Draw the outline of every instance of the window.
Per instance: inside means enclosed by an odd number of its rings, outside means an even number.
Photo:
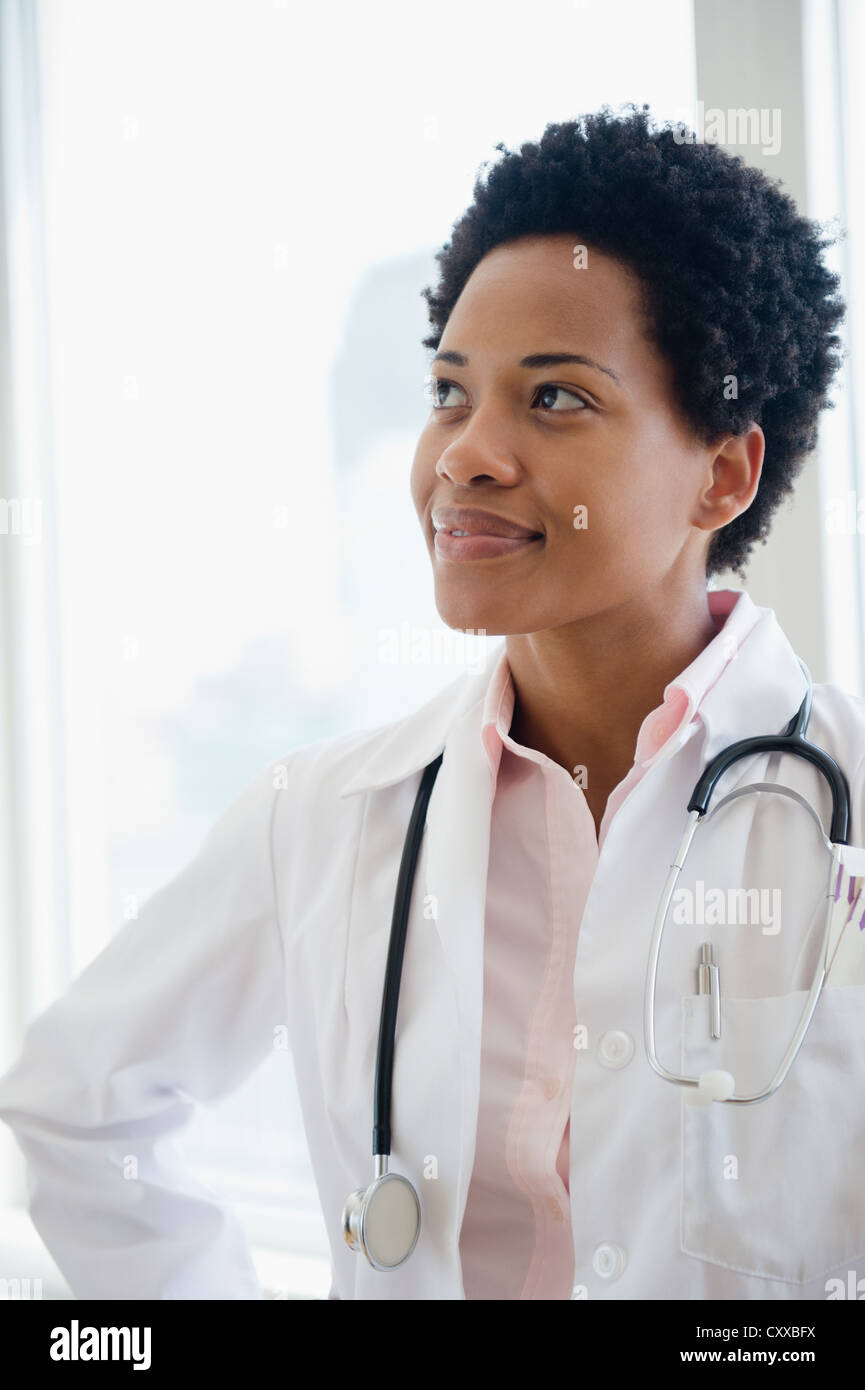
[[[865,19],[861,6],[846,0],[810,0],[804,10],[804,52],[807,58],[806,78],[809,214],[824,220],[833,232],[847,232],[826,256],[831,268],[840,274],[849,313],[841,331],[847,356],[833,393],[833,409],[824,413],[820,430],[821,505],[820,530],[824,538],[823,597],[827,644],[828,678],[859,694],[865,693],[865,568],[862,563],[862,535],[865,530],[865,469],[861,446],[863,419],[861,405],[865,346],[861,288],[865,282],[865,202],[858,173],[865,155],[865,120],[855,97],[858,68],[865,45]]]
[[[435,611],[428,562],[407,486],[415,442],[426,415],[423,287],[435,279],[434,253],[471,197],[473,179],[498,142],[537,138],[548,122],[623,101],[648,101],[656,115],[676,117],[695,104],[693,31],[690,0],[668,0],[663,15],[638,1],[550,4],[535,18],[515,1],[411,7],[393,0],[322,7],[253,0],[53,0],[33,7],[38,23],[6,37],[34,69],[6,139],[30,150],[19,182],[28,210],[27,248],[36,295],[15,299],[18,359],[28,383],[15,408],[41,429],[43,544],[13,557],[19,623],[4,636],[19,675],[4,756],[21,747],[12,788],[25,834],[15,866],[18,905],[7,904],[3,944],[28,1016],[49,1002],[149,895],[190,861],[207,829],[257,772],[303,742],[399,717],[455,677],[458,663],[386,659],[388,636],[447,632]],[[294,1290],[326,1295],[328,1253],[288,1056],[276,1054],[231,1098],[196,1117],[181,1142],[192,1169],[237,1208],[254,1242],[311,1257]],[[30,455],[23,435],[5,444],[3,486],[23,488]],[[32,698],[38,721],[27,729],[23,709]]]

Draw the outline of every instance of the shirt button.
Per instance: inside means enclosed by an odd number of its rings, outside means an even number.
[[[554,1218],[560,1221],[564,1219],[560,1205],[557,1199],[553,1197],[549,1197],[547,1201],[547,1210]]]
[[[600,1040],[598,1048],[599,1059],[605,1067],[616,1069],[626,1066],[634,1056],[635,1046],[633,1038],[627,1033],[621,1030],[611,1030],[604,1033]]]
[[[620,1276],[626,1265],[626,1251],[620,1246],[613,1243],[602,1243],[596,1247],[593,1256],[592,1263],[594,1271],[600,1278],[612,1280]]]
[[[548,1078],[544,1084],[544,1095],[547,1100],[551,1100],[558,1094],[560,1087],[560,1083],[558,1078]]]

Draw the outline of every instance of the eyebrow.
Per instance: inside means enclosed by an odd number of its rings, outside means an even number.
[[[604,373],[620,384],[619,376],[609,368],[582,354],[555,352],[547,352],[529,355],[522,358],[517,365],[524,368],[533,369],[544,368],[567,364],[575,364],[584,365]],[[470,363],[466,355],[453,350],[445,350],[436,354],[432,361],[442,361],[458,366],[466,366]]]

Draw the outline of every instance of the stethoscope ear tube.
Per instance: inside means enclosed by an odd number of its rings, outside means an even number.
[[[808,689],[796,715],[782,734],[743,739],[720,752],[705,768],[688,803],[688,822],[681,842],[672,862],[656,914],[649,951],[644,1000],[644,1038],[648,1062],[661,1078],[686,1088],[686,1101],[703,1106],[718,1101],[740,1105],[757,1103],[770,1097],[782,1084],[800,1049],[825,983],[833,903],[833,889],[849,829],[849,790],[846,778],[831,756],[804,737],[809,721],[813,691],[809,671],[800,658]],[[671,1072],[659,1062],[656,1050],[654,1021],[658,963],[662,936],[675,883],[684,864],[697,826],[727,803],[747,793],[779,793],[799,802],[813,819],[830,854],[821,959],[790,1044],[768,1086],[747,1096],[735,1095],[735,1080],[728,1072],[715,1068],[695,1078]],[[719,778],[734,762],[749,755],[775,751],[786,752],[806,759],[818,768],[830,786],[832,797],[832,822],[828,839],[816,812],[797,791],[767,783],[755,783],[730,791],[707,816],[708,804]]]
[[[688,1104],[705,1105],[718,1101],[738,1105],[754,1104],[770,1098],[784,1081],[801,1048],[826,980],[833,902],[832,887],[842,860],[842,846],[828,842],[816,813],[798,792],[769,783],[755,783],[732,791],[718,803],[711,814],[738,797],[754,792],[785,795],[800,803],[817,824],[829,855],[823,935],[819,962],[792,1039],[778,1067],[768,1085],[748,1095],[735,1095],[735,1078],[725,1070],[713,1068],[695,1077],[672,1072],[662,1065],[657,1056],[654,1025],[658,964],[662,936],[675,883],[684,864],[695,830],[704,818],[692,810],[682,841],[671,865],[656,914],[649,951],[644,998],[644,1040],[648,1060],[654,1071],[665,1080],[685,1088],[685,1099]]]
[[[799,659],[808,683],[808,689],[797,714],[783,734],[752,737],[737,742],[724,749],[708,764],[695,787],[687,808],[688,812],[696,811],[703,817],[718,780],[733,763],[748,755],[769,752],[786,752],[806,759],[816,766],[829,784],[832,798],[832,814],[829,838],[835,844],[847,844],[849,831],[849,788],[844,774],[832,757],[804,737],[809,722],[812,696],[811,680],[806,665]]]

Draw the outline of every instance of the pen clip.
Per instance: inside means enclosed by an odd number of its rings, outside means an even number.
[[[718,965],[714,961],[712,943],[702,943],[700,950],[700,960],[698,966],[698,995],[710,994],[711,1011],[711,1037],[718,1040],[721,1036],[720,984]]]

